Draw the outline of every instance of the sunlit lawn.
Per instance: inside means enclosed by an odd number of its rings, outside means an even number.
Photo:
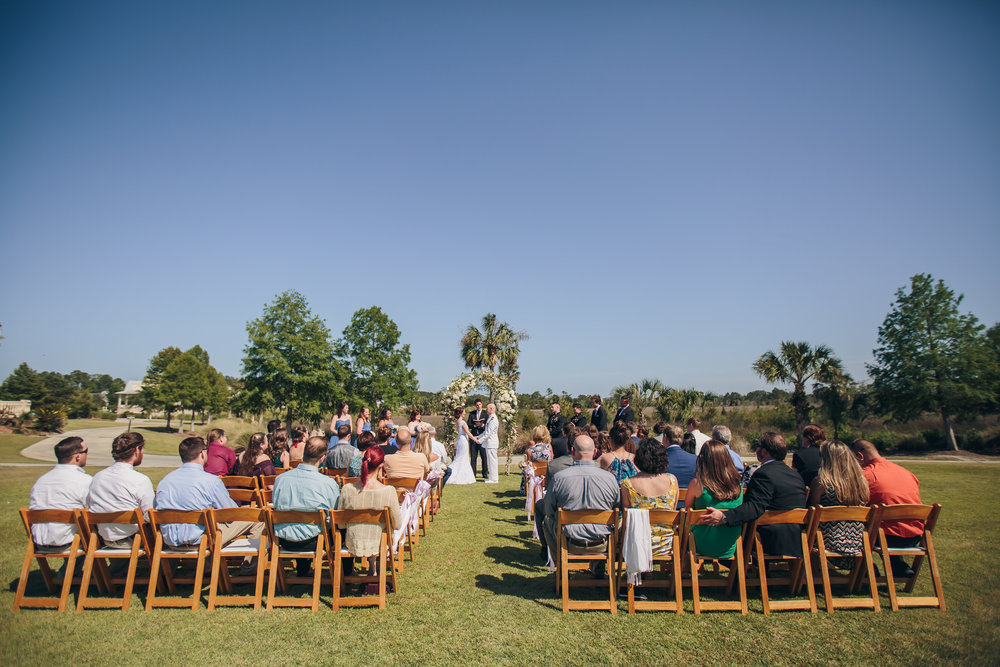
[[[921,464],[908,465],[921,479],[923,500],[945,504],[936,537],[949,611],[918,609],[891,612],[883,594],[884,612],[838,610],[834,615],[784,611],[765,618],[755,589],[750,591],[751,613],[746,618],[726,611],[702,614],[645,613],[630,618],[622,609],[616,618],[605,612],[561,612],[551,576],[537,560],[537,543],[531,539],[515,477],[502,478],[499,486],[448,487],[442,512],[400,578],[401,591],[390,595],[388,609],[329,609],[327,588],[318,614],[304,610],[254,611],[248,609],[143,611],[138,593],[129,612],[91,611],[83,613],[26,610],[14,615],[10,610],[25,538],[15,509],[25,504],[30,486],[43,469],[0,469],[0,575],[8,585],[0,595],[0,661],[4,664],[57,664],[104,661],[133,664],[165,659],[173,663],[297,663],[384,664],[390,663],[555,664],[777,663],[892,664],[939,663],[997,664],[1000,611],[994,597],[1000,585],[1000,522],[993,511],[1000,500],[997,478],[1000,468],[991,464]],[[155,481],[168,471],[146,470]],[[919,588],[926,590],[929,581],[923,574]]]

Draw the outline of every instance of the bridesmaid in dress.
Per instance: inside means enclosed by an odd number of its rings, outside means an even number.
[[[347,402],[341,400],[338,411],[335,417],[331,420],[330,431],[334,434],[336,434],[340,426],[344,424],[351,426],[351,416],[349,410],[349,406]]]
[[[359,413],[359,415],[355,423],[354,435],[353,438],[356,444],[357,437],[364,432],[372,432],[370,417],[370,410],[366,407],[362,407]]]

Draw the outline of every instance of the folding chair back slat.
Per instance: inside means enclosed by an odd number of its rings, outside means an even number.
[[[258,478],[253,476],[246,476],[229,475],[220,477],[227,489],[243,489],[256,490],[258,488]]]
[[[258,490],[245,489],[241,488],[229,488],[227,490],[230,497],[233,501],[241,505],[258,505],[260,501]]]

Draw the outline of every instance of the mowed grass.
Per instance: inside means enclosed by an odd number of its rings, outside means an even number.
[[[992,464],[907,464],[921,479],[923,500],[945,505],[936,535],[948,610],[918,609],[891,612],[883,594],[884,612],[838,610],[834,615],[784,611],[765,618],[753,589],[749,616],[721,611],[694,617],[689,598],[684,616],[665,613],[626,614],[622,603],[618,617],[605,612],[561,612],[551,575],[537,560],[538,549],[525,518],[516,476],[502,477],[499,486],[447,487],[442,510],[400,578],[400,591],[390,595],[387,609],[330,609],[328,588],[319,613],[296,609],[254,612],[247,609],[141,611],[142,596],[136,594],[131,611],[88,611],[83,613],[25,610],[15,614],[10,611],[26,538],[15,509],[25,504],[30,487],[42,469],[0,469],[0,576],[8,584],[0,595],[0,662],[7,665],[92,662],[95,656],[113,655],[116,662],[133,665],[158,659],[178,663],[257,664],[261,663],[412,664],[569,664],[598,663],[650,665],[667,663],[871,664],[956,663],[995,664],[998,659],[1000,608],[993,597],[998,589],[1000,522],[993,510],[1000,500],[999,468]],[[168,471],[152,469],[146,471],[156,482]],[[917,588],[928,590],[926,570]]]

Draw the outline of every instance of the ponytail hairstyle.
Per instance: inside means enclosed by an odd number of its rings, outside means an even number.
[[[380,447],[370,447],[363,453],[360,476],[360,480],[362,488],[367,484],[370,475],[374,473],[384,462],[385,455],[383,451]]]

